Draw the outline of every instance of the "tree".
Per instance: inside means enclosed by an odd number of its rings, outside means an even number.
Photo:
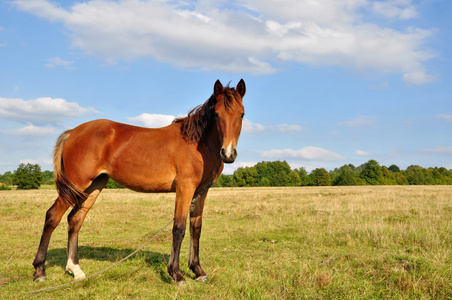
[[[28,189],[38,189],[42,182],[43,178],[39,164],[33,164],[27,163],[26,165],[22,163],[14,172],[13,183],[19,189],[27,190]]]
[[[400,171],[400,169],[397,165],[393,164],[387,169],[393,173],[399,173]]]
[[[351,165],[344,165],[339,169],[338,174],[335,178],[333,182],[333,185],[342,186],[348,186],[361,185],[365,184],[361,178],[359,178],[358,173],[353,171],[350,166]]]
[[[298,173],[295,171],[293,171],[289,173],[288,178],[288,185],[291,186],[300,186],[302,182],[300,177]]]
[[[105,187],[105,188],[110,189],[114,189],[125,188],[110,178],[109,179],[106,186]]]
[[[298,169],[293,170],[296,171],[298,174],[301,182],[300,183],[301,186],[308,186],[310,181],[309,176],[305,168],[303,167],[302,167]]]
[[[436,167],[434,168],[429,168],[429,172],[430,172],[433,178],[434,182],[434,184],[439,185],[445,185],[450,184],[452,183],[452,179],[449,174],[449,172],[446,168],[442,167],[440,168]]]
[[[407,168],[405,172],[405,176],[409,185],[430,185],[435,184],[435,181],[432,173],[420,166],[416,165],[412,165]]]
[[[360,177],[365,180],[368,185],[379,185],[383,183],[382,180],[383,175],[382,170],[382,168],[377,161],[373,160],[369,160],[368,162],[364,164],[362,169],[360,173]]]
[[[264,187],[272,186],[271,185],[270,181],[267,177],[263,177],[260,182],[259,185],[259,186]]]
[[[315,186],[330,186],[331,184],[331,182],[329,174],[324,168],[317,168],[311,172],[309,176],[311,177],[311,183]]]
[[[270,181],[272,187],[273,186],[288,186],[289,181],[289,177],[285,171],[284,170],[280,170],[279,172],[272,177]]]
[[[55,184],[54,176],[54,172],[47,170],[42,172],[43,179],[42,183],[44,184],[53,185]]]
[[[14,174],[12,172],[8,171],[1,175],[0,176],[0,182],[8,186],[12,185]]]
[[[234,186],[233,181],[232,175],[229,175],[221,174],[218,178],[216,182],[211,186],[216,187],[230,187]]]

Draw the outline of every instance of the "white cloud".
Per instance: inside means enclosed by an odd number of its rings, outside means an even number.
[[[136,117],[129,117],[128,120],[133,122],[137,122],[147,127],[152,128],[157,128],[166,126],[171,124],[175,117],[171,115],[153,114],[144,113]]]
[[[298,132],[302,130],[302,127],[298,125],[290,124],[267,125],[263,125],[258,123],[254,123],[251,121],[245,118],[243,121],[242,127],[242,131],[243,133],[254,134],[268,130],[271,131],[285,133],[293,133]]]
[[[47,124],[56,123],[71,118],[76,118],[86,114],[95,113],[100,113],[92,108],[83,108],[76,103],[70,102],[60,98],[51,98],[47,97],[30,100],[4,98],[0,97],[0,117],[6,119],[12,120],[25,123],[30,123]]]
[[[355,153],[360,156],[368,156],[370,153],[360,150],[356,150],[356,151]]]
[[[19,164],[23,164],[22,163],[26,164],[28,163],[33,164],[37,164],[41,166],[43,165],[52,166],[53,164],[53,160],[50,158],[41,158],[37,159],[24,159],[19,161]],[[42,170],[44,170],[43,168]]]
[[[371,126],[375,123],[376,119],[376,117],[372,116],[359,116],[358,118],[352,119],[348,121],[342,121],[335,124],[339,126],[356,127],[367,126]]]
[[[404,82],[416,85],[422,85],[426,83],[434,81],[436,78],[436,76],[426,74],[424,71],[415,71],[413,72],[409,72],[404,74],[402,78]]]
[[[342,66],[355,69],[366,69],[403,74],[403,81],[414,84],[422,84],[432,81],[434,77],[425,73],[423,62],[435,56],[424,47],[425,40],[436,31],[417,28],[412,26],[404,30],[390,28],[366,21],[366,15],[362,12],[370,9],[384,17],[408,19],[417,16],[416,6],[408,0],[395,0],[383,2],[372,2],[364,0],[246,0],[229,3],[225,1],[144,1],[134,0],[114,1],[100,0],[74,4],[69,10],[45,0],[16,0],[12,2],[17,8],[53,22],[61,22],[71,33],[73,46],[107,61],[126,60],[144,57],[152,57],[161,61],[170,63],[181,68],[196,68],[206,70],[260,74],[272,73],[287,62],[297,62],[303,64]]]
[[[412,5],[411,0],[393,0],[389,1],[380,2],[374,2],[372,6],[374,12],[382,15],[386,17],[391,18],[409,19],[417,17],[418,13],[416,7]]]
[[[435,117],[437,118],[445,120],[449,122],[452,122],[452,115],[440,114],[439,114]]]
[[[291,158],[311,160],[328,161],[340,160],[344,158],[336,153],[329,150],[311,146],[310,146],[297,150],[289,149],[273,150],[267,151],[262,154],[263,157],[284,159],[287,158]]]
[[[63,60],[59,57],[54,57],[49,59],[48,58],[48,63],[44,65],[49,68],[61,67],[67,70],[73,70],[77,69],[73,66],[73,62],[71,61],[67,61]]]
[[[4,130],[0,129],[0,132],[3,133],[11,135],[26,136],[41,137],[48,136],[54,133],[55,129],[54,128],[46,127],[40,127],[30,124],[20,129],[8,130]]]
[[[251,121],[245,118],[243,121],[242,126],[242,132],[244,133],[248,133],[253,134],[261,132],[265,130],[266,128],[267,127],[263,125],[258,123],[254,123]]]
[[[246,7],[251,10],[261,14],[262,18],[284,23],[288,23],[294,20],[308,20],[323,25],[332,25],[346,23],[350,23],[356,21],[358,17],[356,11],[367,4],[367,0],[312,0],[308,1],[298,0],[248,0],[243,2]]]

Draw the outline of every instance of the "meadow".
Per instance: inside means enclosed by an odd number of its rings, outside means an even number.
[[[200,255],[201,263],[209,278],[208,283],[197,283],[187,266],[189,237],[188,230],[182,247],[181,267],[188,284],[177,288],[166,271],[171,245],[171,226],[141,251],[126,261],[98,276],[64,288],[33,294],[29,292],[70,282],[74,279],[64,272],[66,261],[67,222],[65,217],[55,231],[50,244],[47,262],[47,282],[32,283],[34,269],[31,264],[37,249],[46,212],[56,196],[55,190],[20,191],[0,191],[0,299],[23,299],[40,297],[50,299],[386,299],[452,299],[452,186],[362,186],[358,187],[233,188],[211,188],[205,208]],[[144,194],[123,190],[104,190],[88,215],[79,237],[79,254],[81,267],[87,275],[106,268],[138,248],[171,220],[174,207],[174,194]]]

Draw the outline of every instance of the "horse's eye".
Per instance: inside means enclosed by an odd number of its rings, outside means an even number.
[[[243,119],[245,115],[244,112],[241,116],[242,120]]]
[[[217,119],[220,117],[218,115],[217,112],[214,112],[213,115],[214,118]]]

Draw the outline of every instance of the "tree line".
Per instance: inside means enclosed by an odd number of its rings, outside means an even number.
[[[452,185],[452,170],[448,170],[444,167],[426,168],[416,165],[409,166],[406,170],[401,170],[397,165],[392,165],[388,167],[382,166],[375,160],[371,160],[357,167],[352,164],[348,164],[328,172],[325,168],[318,168],[308,173],[305,168],[291,169],[288,163],[284,161],[261,162],[251,167],[239,168],[231,175],[221,175],[214,186],[223,187],[248,187],[271,186],[344,186],[367,185]]]
[[[42,185],[55,185],[54,172],[49,170],[41,171],[41,167],[37,164],[33,164],[27,163],[28,164],[21,163],[18,167],[14,172],[8,171],[3,174],[4,175],[0,174],[0,190],[10,190],[13,185],[18,189],[23,190],[34,189],[38,189]],[[110,179],[106,187],[107,188],[123,188],[122,186]]]
[[[416,165],[409,166],[406,170],[402,170],[394,164],[388,167],[382,166],[375,160],[371,160],[357,167],[352,164],[348,164],[328,172],[325,168],[318,168],[308,173],[305,168],[292,169],[286,161],[263,161],[251,167],[238,168],[232,175],[221,174],[213,187],[254,187],[299,186],[345,186],[368,185],[452,185],[452,170],[448,170],[444,167],[426,168]],[[6,172],[0,176],[0,190],[7,190],[16,185],[17,189],[38,189],[42,184],[55,185],[53,171],[41,171],[41,167],[37,164],[22,164],[13,172]],[[123,188],[119,184],[110,179],[106,188]]]

